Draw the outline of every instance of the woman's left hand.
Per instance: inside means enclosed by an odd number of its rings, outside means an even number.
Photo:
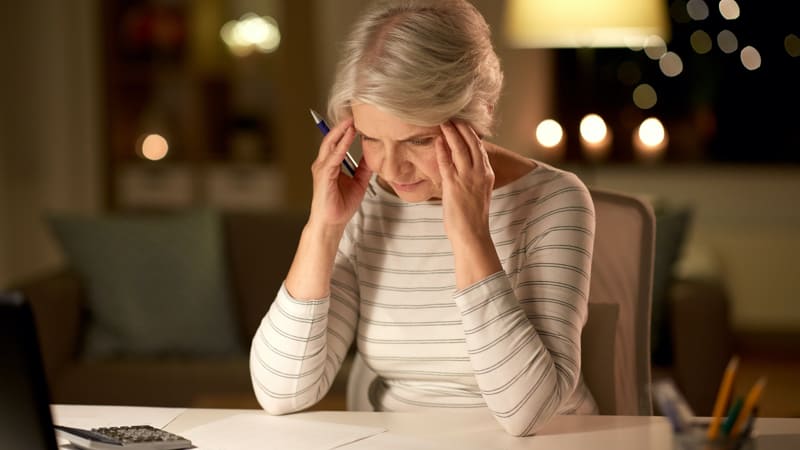
[[[495,175],[482,141],[470,125],[462,121],[449,121],[441,125],[443,138],[437,139],[436,146],[437,160],[442,181],[442,198],[445,229],[451,241],[469,239],[483,240],[489,238],[488,212]]]

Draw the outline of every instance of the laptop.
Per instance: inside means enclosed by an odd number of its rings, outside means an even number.
[[[41,450],[58,450],[50,407],[50,399],[32,309],[24,296],[19,293],[0,293],[0,447],[10,449]]]

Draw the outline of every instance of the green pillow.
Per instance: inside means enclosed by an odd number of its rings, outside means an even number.
[[[100,217],[59,216],[50,218],[50,223],[72,269],[81,275],[87,289],[90,318],[84,350],[87,357],[108,357],[120,355],[193,355],[219,356],[241,353],[234,321],[224,256],[221,218],[214,211],[193,211],[180,213],[141,215],[112,215]]]

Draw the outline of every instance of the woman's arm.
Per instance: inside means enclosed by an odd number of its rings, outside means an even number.
[[[444,226],[453,249],[457,289],[463,289],[502,269],[489,230],[488,214],[491,196],[494,185],[495,175],[482,142],[473,129],[466,123],[459,121],[443,123],[441,127],[443,138],[436,141],[437,162],[442,180],[442,200]]]
[[[326,395],[354,339],[358,313],[357,281],[348,257],[340,252],[333,266],[330,296],[317,299],[294,299],[283,285],[252,340],[250,356],[250,371],[256,397],[263,408],[271,414],[283,414],[299,411],[315,404]],[[342,243],[342,248],[349,247],[349,239],[345,238]]]
[[[497,419],[510,434],[530,435],[552,417],[572,396],[580,379],[580,334],[585,321],[594,230],[594,218],[591,197],[583,184],[573,177],[564,189],[536,203],[536,212],[528,219],[525,263],[516,278],[516,286],[512,286],[502,267],[489,231],[488,211],[495,175],[481,140],[467,123],[457,122],[442,124],[443,140],[437,141],[437,159],[442,180],[444,224],[453,249],[457,290],[454,300],[461,310],[469,356],[483,397]]]
[[[565,188],[536,206],[536,217],[530,218],[526,233],[525,259],[513,287],[507,274],[500,271],[456,293],[455,300],[462,313],[468,351],[483,397],[497,419],[509,433],[516,435],[531,435],[557,413],[572,396],[580,380],[580,334],[586,319],[594,224],[593,206],[588,192],[581,186]]]
[[[356,211],[364,196],[371,172],[362,161],[352,178],[341,173],[340,165],[348,149],[352,144],[356,134],[351,118],[334,127],[322,141],[316,160],[312,163],[313,193],[309,219],[302,233],[299,244],[285,281],[285,286],[291,296],[297,299],[318,299],[329,296],[329,287],[336,250],[340,241],[345,227]]]
[[[351,241],[343,238],[345,228],[363,198],[371,173],[365,164],[360,165],[352,179],[341,173],[340,164],[355,135],[351,120],[347,120],[331,130],[323,140],[317,158],[312,165],[314,191],[309,219],[303,231],[292,263],[283,285],[252,340],[250,356],[250,371],[256,397],[264,409],[273,414],[291,413],[313,405],[326,394],[354,338],[358,307],[355,274],[346,253]]]

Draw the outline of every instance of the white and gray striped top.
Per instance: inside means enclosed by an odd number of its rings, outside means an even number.
[[[252,340],[250,367],[256,396],[266,411],[276,414],[294,412],[311,406],[325,395],[354,338],[366,364],[380,376],[382,382],[371,393],[371,400],[378,410],[403,411],[424,408],[487,408],[510,434],[531,435],[554,414],[595,413],[597,408],[580,375],[580,335],[586,320],[591,259],[594,231],[594,210],[589,191],[575,175],[539,162],[535,170],[515,181],[493,191],[490,209],[490,230],[504,271],[494,274],[464,290],[456,291],[452,250],[443,227],[441,202],[406,203],[376,186],[377,197],[367,196],[348,226],[340,244],[331,283],[331,297],[309,301],[292,299],[283,286]]]

